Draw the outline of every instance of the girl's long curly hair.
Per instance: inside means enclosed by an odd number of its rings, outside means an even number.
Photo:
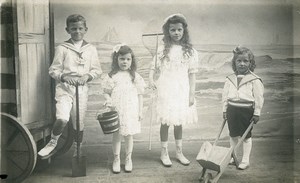
[[[245,53],[248,57],[250,62],[249,70],[253,72],[254,72],[254,70],[256,66],[255,62],[254,55],[251,50],[245,47],[241,47],[240,46],[236,47],[233,51],[234,57],[233,55],[232,62],[232,68],[235,73],[237,73],[236,65],[235,62],[237,58],[240,55],[244,55]]]
[[[171,37],[169,33],[169,30],[170,24],[174,24],[181,23],[183,26],[184,31],[183,32],[183,36],[181,40],[180,39],[180,44],[182,47],[183,53],[184,55],[187,54],[192,56],[193,54],[192,44],[190,42],[189,32],[187,26],[188,28],[187,22],[184,16],[182,15],[175,14],[167,19],[164,24],[162,28],[163,30],[164,38],[163,36],[164,48],[163,53],[164,57],[168,58],[168,54],[172,45],[172,42]]]
[[[117,72],[121,70],[118,63],[118,59],[119,55],[124,55],[130,53],[132,58],[131,66],[130,67],[129,72],[132,78],[132,81],[134,81],[135,77],[135,73],[137,69],[136,59],[134,54],[132,50],[129,46],[123,44],[117,52],[114,51],[111,56],[112,59],[111,70],[108,74],[110,78],[111,77],[117,73]]]

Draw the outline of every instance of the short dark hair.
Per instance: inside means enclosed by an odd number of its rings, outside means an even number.
[[[82,15],[78,14],[71,14],[73,15],[69,15],[66,20],[66,27],[67,25],[67,28],[70,23],[79,22],[83,22],[83,23],[86,28],[86,20]]]

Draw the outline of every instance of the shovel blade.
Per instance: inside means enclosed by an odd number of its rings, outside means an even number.
[[[78,157],[73,157],[72,160],[72,177],[81,177],[86,176],[86,158],[85,156],[82,156]]]

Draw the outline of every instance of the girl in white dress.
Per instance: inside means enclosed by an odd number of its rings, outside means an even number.
[[[168,130],[170,125],[174,125],[174,135],[176,143],[176,157],[179,162],[184,165],[189,165],[190,161],[182,154],[182,125],[189,123],[195,122],[198,120],[195,105],[195,75],[198,71],[198,54],[196,50],[191,47],[186,19],[182,14],[174,14],[167,18],[163,26],[163,31],[164,35],[163,39],[164,45],[158,48],[158,52],[156,56],[153,60],[149,75],[149,83],[151,87],[157,89],[157,120],[161,123],[160,132],[161,143],[162,149],[160,158],[163,165],[167,167],[171,167],[172,163],[169,157],[167,148],[168,144]],[[154,80],[155,76],[154,76],[157,70],[159,69],[160,75],[157,81]]]
[[[120,125],[119,131],[114,133],[113,136],[112,143],[113,147],[114,159],[112,168],[114,173],[120,173],[120,161],[121,139],[122,135],[125,139],[125,147],[126,151],[125,170],[127,172],[132,172],[132,162],[131,158],[133,147],[133,135],[141,132],[141,124],[143,104],[143,97],[142,95],[144,91],[145,83],[143,79],[136,71],[137,68],[134,54],[132,50],[129,46],[123,44],[119,44],[114,47],[112,55],[112,69],[104,79],[103,84],[104,95],[106,99],[106,105],[117,109],[119,115]]]

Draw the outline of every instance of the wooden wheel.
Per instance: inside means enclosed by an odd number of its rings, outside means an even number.
[[[28,129],[13,116],[5,113],[1,113],[1,167],[2,171],[1,174],[7,174],[8,176],[7,178],[9,182],[20,182],[30,175],[34,168],[36,163],[37,157],[37,153],[36,144],[31,134]]]

